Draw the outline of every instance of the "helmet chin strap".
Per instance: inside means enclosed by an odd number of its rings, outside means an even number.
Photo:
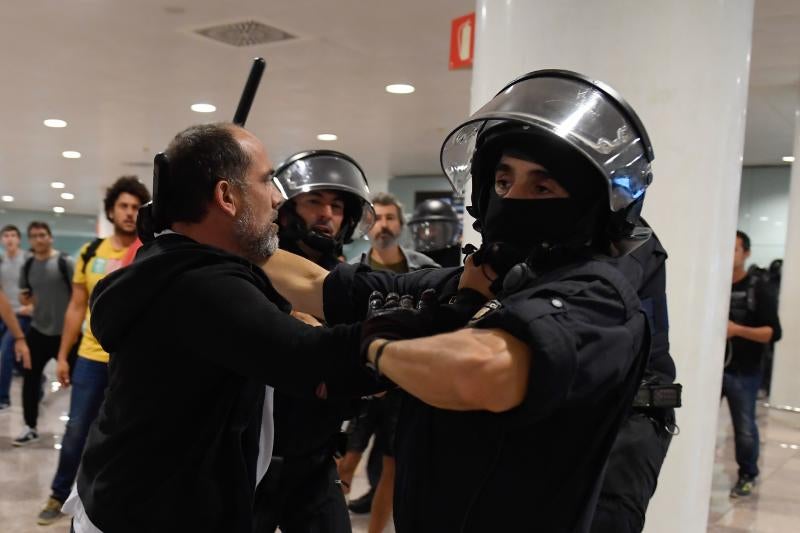
[[[334,255],[338,249],[342,248],[339,242],[334,238],[319,232],[312,230],[306,230],[299,240],[316,251],[326,255]]]
[[[288,206],[285,215],[288,219],[286,224],[281,224],[279,236],[281,241],[290,242],[301,242],[316,251],[326,256],[337,257],[341,255],[343,243],[341,237],[347,233],[349,226],[349,222],[344,222],[336,237],[332,237],[320,232],[307,228],[305,221],[296,214],[293,206]]]

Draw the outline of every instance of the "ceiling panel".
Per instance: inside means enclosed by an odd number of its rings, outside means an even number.
[[[0,13],[0,62],[3,82],[0,86],[0,194],[13,194],[17,201],[5,207],[49,210],[54,205],[64,205],[70,212],[95,213],[104,187],[122,173],[136,173],[149,184],[152,155],[166,145],[173,134],[191,123],[231,118],[253,56],[264,55],[269,65],[247,126],[263,139],[275,162],[295,151],[322,146],[347,152],[362,164],[375,188],[383,188],[391,175],[439,174],[438,151],[442,138],[468,113],[471,72],[447,70],[450,20],[474,9],[474,0],[408,0],[404,2],[348,0],[231,0],[136,0],[27,0],[23,2],[5,2]],[[777,163],[791,150],[794,112],[800,93],[800,0],[756,0],[745,164]],[[254,19],[298,36],[286,42],[241,48],[221,44],[193,33],[201,27]],[[390,82],[411,82],[418,88],[414,95],[389,96],[382,88]],[[63,202],[48,183],[64,180],[77,199]],[[215,104],[219,110],[207,116],[193,113],[188,106],[203,101]],[[45,118],[63,118],[70,123],[66,129],[47,129],[41,124]],[[317,133],[336,133],[340,139],[332,144],[315,140]],[[68,161],[60,156],[63,150],[79,150],[84,157]]]

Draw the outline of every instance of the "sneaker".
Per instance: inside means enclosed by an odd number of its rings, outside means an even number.
[[[52,497],[50,497],[42,510],[37,517],[37,525],[48,525],[53,523],[66,515],[60,511],[63,503]]]
[[[348,507],[350,511],[356,514],[365,514],[370,513],[372,501],[374,496],[374,489],[370,489],[369,491],[360,497],[350,501],[348,504]]]
[[[756,482],[755,477],[745,476],[740,476],[737,482],[730,492],[730,498],[748,497],[752,495]]]
[[[39,437],[36,429],[30,428],[26,426],[26,427],[18,437],[12,441],[13,445],[18,447],[27,445],[34,442],[38,441]]]

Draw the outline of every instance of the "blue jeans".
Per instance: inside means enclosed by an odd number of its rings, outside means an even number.
[[[12,379],[15,360],[14,345],[14,339],[10,330],[4,325],[2,325],[3,333],[0,340],[0,403],[11,404],[9,392]],[[27,334],[30,324],[31,318],[26,316],[17,315],[17,319],[24,333]]]
[[[82,454],[89,430],[97,415],[104,398],[104,394],[108,383],[108,364],[87,359],[79,356],[71,379],[72,383],[69,417],[62,443],[57,470],[51,486],[52,497],[63,503],[68,496],[76,477]]]
[[[739,467],[739,476],[745,476],[756,477],[759,472],[757,464],[759,453],[759,435],[756,423],[756,404],[758,391],[762,377],[760,373],[746,374],[725,371],[723,375],[722,395],[727,397],[734,429],[735,441],[735,454],[737,463]]]

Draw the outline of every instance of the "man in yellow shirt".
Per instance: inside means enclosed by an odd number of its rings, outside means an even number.
[[[74,272],[72,295],[65,314],[64,326],[58,355],[57,374],[59,380],[64,387],[72,386],[69,417],[62,443],[57,470],[51,486],[51,495],[38,517],[38,524],[47,525],[64,516],[60,510],[70,491],[75,479],[89,428],[96,417],[103,399],[108,380],[108,367],[109,355],[102,348],[91,331],[88,301],[97,283],[108,274],[121,267],[128,248],[136,239],[136,220],[139,207],[150,200],[150,195],[143,183],[133,176],[123,176],[107,189],[104,204],[107,218],[113,225],[113,235],[105,239],[97,239],[83,246]],[[78,356],[71,378],[67,356],[81,334]]]

